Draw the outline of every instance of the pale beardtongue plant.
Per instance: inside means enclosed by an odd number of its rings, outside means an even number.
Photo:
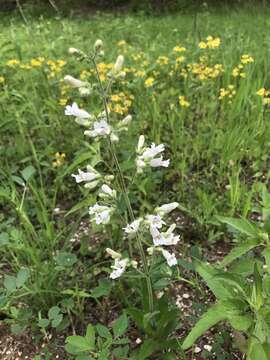
[[[116,121],[110,117],[109,96],[113,83],[124,78],[125,74],[122,70],[124,59],[123,55],[118,56],[113,68],[108,74],[108,80],[105,86],[100,78],[97,62],[104,54],[102,41],[97,39],[92,54],[87,54],[75,48],[69,49],[69,53],[75,55],[77,59],[92,64],[96,74],[98,91],[102,99],[103,109],[98,115],[91,114],[80,108],[76,103],[66,106],[65,112],[66,116],[74,116],[76,123],[85,127],[84,135],[94,141],[102,141],[109,151],[113,163],[114,174],[102,174],[89,165],[84,170],[78,169],[78,173],[72,175],[77,183],[83,183],[86,188],[92,189],[99,188],[97,197],[99,201],[88,209],[92,221],[99,225],[108,225],[112,220],[113,216],[117,215],[117,198],[121,195],[124,199],[127,210],[129,223],[123,225],[123,241],[123,249],[105,249],[113,261],[111,268],[110,278],[115,279],[135,272],[146,279],[150,312],[154,311],[154,296],[151,277],[149,270],[151,266],[151,260],[159,253],[170,268],[177,265],[177,259],[171,248],[179,242],[180,238],[174,231],[177,224],[167,225],[166,220],[167,215],[178,207],[178,203],[174,202],[155,207],[152,214],[145,214],[136,218],[129,198],[128,187],[115,150],[122,132],[127,131],[129,125],[132,120],[132,116],[128,115],[123,119]],[[164,144],[157,145],[152,143],[150,147],[145,146],[145,135],[139,135],[137,149],[133,149],[137,156],[134,160],[134,170],[136,176],[140,176],[146,168],[168,168],[170,160],[164,160],[163,155],[165,148]],[[72,87],[78,89],[81,95],[91,95],[92,85],[67,75],[63,80]],[[124,246],[128,243],[129,256],[123,256]],[[137,262],[133,256],[138,253],[141,261]]]

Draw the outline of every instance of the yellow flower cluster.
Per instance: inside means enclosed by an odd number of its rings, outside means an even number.
[[[235,96],[236,92],[235,87],[234,85],[228,85],[228,87],[226,88],[221,88],[220,91],[219,96],[219,100],[221,100],[227,97],[227,98],[231,99]]]
[[[259,89],[256,93],[259,96],[263,98],[264,105],[265,104],[270,104],[270,91],[264,88]]]
[[[50,72],[48,75],[48,78],[54,78],[56,75],[57,74],[61,72],[63,67],[66,65],[66,61],[62,60],[58,60],[54,61],[52,60],[48,60],[46,64],[48,65]]]
[[[11,59],[7,61],[6,64],[7,66],[12,67],[16,65],[19,65],[20,63],[21,62],[17,59]]]
[[[213,38],[212,36],[208,36],[206,39],[206,41],[202,41],[198,43],[200,44],[198,45],[200,49],[215,49],[219,47],[221,43],[221,42],[220,38]]]
[[[54,160],[52,162],[52,166],[54,167],[58,167],[62,165],[65,161],[66,154],[62,152],[58,152],[54,154]]]
[[[254,58],[247,54],[245,54],[241,56],[240,64],[233,69],[232,72],[232,76],[235,77],[239,77],[237,76],[244,78],[246,77],[246,73],[244,71],[245,64],[246,65],[254,62]]]
[[[2,76],[0,76],[0,84],[3,84],[5,82],[5,78]]]
[[[175,53],[179,53],[187,51],[186,50],[186,48],[181,46],[176,46],[173,48],[173,52]]]
[[[169,58],[166,56],[159,56],[157,60],[156,61],[157,64],[161,66],[166,65],[169,63]]]
[[[187,109],[190,105],[190,104],[186,99],[184,96],[179,96],[179,103],[181,107],[186,107]]]
[[[252,63],[254,62],[254,58],[247,54],[243,54],[245,55],[242,55],[241,59],[241,63],[243,64],[247,64]]]
[[[105,63],[99,63],[98,65],[97,63],[97,67],[100,75],[100,79],[103,83],[107,78],[107,73],[113,68],[114,64],[112,63],[107,64]]]
[[[202,63],[198,63],[188,64],[188,70],[193,74],[200,80],[204,80],[216,78],[223,72],[224,72],[224,66],[221,64],[216,64],[213,66],[208,66],[205,64],[201,62]]]
[[[152,87],[154,83],[155,79],[153,77],[149,77],[145,80],[145,84],[144,82],[146,88]]]
[[[62,60],[58,60],[54,61],[53,60],[49,60],[46,62],[44,57],[39,57],[31,59],[30,59],[29,63],[23,64],[17,59],[11,59],[6,62],[6,66],[11,67],[19,66],[22,69],[26,70],[30,70],[34,68],[39,68],[45,65],[45,69],[48,74],[48,78],[52,78],[62,71],[62,68],[66,65],[66,61]]]
[[[130,108],[134,99],[134,96],[130,94],[126,94],[122,92],[119,92],[121,93],[111,95],[110,100],[109,107],[110,111],[111,111],[118,114],[123,115],[127,114],[129,112],[129,108]]]

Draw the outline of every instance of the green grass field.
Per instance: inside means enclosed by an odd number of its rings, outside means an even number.
[[[131,160],[140,134],[145,134],[148,142],[163,143],[171,161],[169,170],[156,172],[132,184],[130,199],[136,213],[151,211],[154,204],[178,201],[180,205],[176,221],[181,240],[178,251],[184,264],[193,252],[202,251],[207,260],[208,251],[215,257],[215,247],[222,248],[224,255],[230,247],[230,238],[216,220],[216,215],[251,218],[262,186],[269,183],[270,124],[269,119],[270,90],[269,69],[270,18],[267,11],[258,7],[251,10],[243,9],[210,12],[206,9],[196,14],[182,14],[158,16],[102,14],[86,16],[28,18],[28,26],[19,17],[3,16],[0,22],[0,147],[1,155],[0,178],[0,273],[3,280],[0,290],[0,310],[4,323],[10,325],[13,333],[24,331],[34,334],[36,343],[46,342],[47,359],[54,359],[55,348],[62,348],[63,343],[53,334],[54,341],[48,340],[51,333],[70,335],[75,330],[81,335],[90,321],[98,321],[108,325],[112,319],[108,313],[110,305],[119,316],[124,302],[124,287],[118,284],[111,289],[104,274],[110,262],[104,255],[105,248],[114,243],[119,245],[120,232],[115,225],[100,234],[95,227],[89,229],[89,217],[87,207],[95,202],[95,193],[76,185],[70,175],[87,164],[103,166],[99,144],[82,136],[81,129],[68,117],[64,115],[65,106],[75,101],[89,112],[98,113],[101,103],[95,92],[89,97],[82,97],[62,81],[67,74],[93,84],[95,76],[91,69],[68,54],[68,47],[75,47],[89,53],[97,39],[103,39],[105,54],[98,66],[103,83],[108,79],[107,74],[119,54],[124,54],[126,78],[113,86],[109,104],[112,116],[123,118],[130,113],[134,117],[129,129],[120,140],[121,146],[117,150],[123,172],[128,178],[131,167]],[[221,339],[214,337],[215,355],[203,350],[202,358],[236,359],[227,333]],[[182,276],[196,294],[202,294],[203,287],[194,274],[183,270]],[[61,311],[60,315],[56,312],[56,323],[46,323],[50,309],[57,306]],[[186,335],[194,321],[194,316],[189,322],[180,315],[184,330],[179,332]],[[202,300],[194,300],[196,309],[205,309],[206,294]],[[93,288],[104,292],[105,300],[92,294]],[[109,242],[102,241],[107,234],[114,234]],[[181,359],[183,355],[179,351],[174,359]],[[165,359],[162,354],[152,359]],[[187,352],[188,359],[195,355]]]

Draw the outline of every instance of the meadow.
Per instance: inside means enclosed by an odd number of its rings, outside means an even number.
[[[259,8],[212,11],[206,8],[195,14],[180,14],[156,16],[98,13],[87,17],[82,15],[29,17],[26,25],[20,17],[5,15],[0,20],[0,130],[1,134],[0,199],[0,318],[2,339],[11,338],[23,355],[35,360],[44,359],[241,359],[270,359],[270,311],[268,297],[270,291],[269,222],[270,195],[268,191],[270,136],[269,109],[270,100],[269,63],[270,18],[268,12]],[[168,216],[176,233],[172,244],[178,266],[172,266],[161,247],[151,261],[145,257],[155,250],[142,229],[142,241],[130,227],[123,232],[123,222],[129,223],[144,216],[150,221],[150,232],[155,242],[153,225],[147,216],[155,211],[163,218],[157,207],[168,203],[177,205]],[[79,114],[75,123],[66,108],[74,103],[94,116],[97,121],[111,118],[116,132],[110,134],[109,142],[105,143],[104,134],[89,132],[85,137],[79,125],[85,124]],[[140,135],[144,135],[146,144],[164,144],[164,157],[171,160],[157,168],[146,159],[144,143],[137,145]],[[101,195],[96,192],[97,185],[78,177],[78,169],[85,171],[88,164],[87,171],[111,187],[114,180],[108,174],[115,174],[117,195],[106,188]],[[100,226],[95,206],[98,196],[105,200],[105,211],[118,213],[112,222]],[[110,269],[117,270],[117,260],[132,256],[120,270],[132,269],[120,279],[114,279]],[[77,85],[67,75],[80,80],[84,85]],[[206,323],[197,320],[206,312]],[[135,163],[140,176],[133,175]],[[160,258],[159,252],[163,254],[168,263]],[[116,262],[113,269],[111,256]]]

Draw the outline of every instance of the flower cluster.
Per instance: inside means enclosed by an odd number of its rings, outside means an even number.
[[[163,155],[160,155],[165,151],[165,147],[164,144],[156,145],[153,142],[150,147],[144,147],[145,137],[141,135],[138,142],[137,149],[137,156],[136,161],[137,169],[137,173],[142,173],[144,169],[148,166],[153,167],[168,167],[170,162],[169,158],[168,160],[163,160]]]
[[[190,104],[186,99],[184,96],[179,96],[179,103],[181,107],[186,107],[187,109],[190,105]]]
[[[270,104],[270,91],[264,88],[259,89],[256,93],[259,96],[263,98],[263,103],[266,104]]]
[[[206,41],[203,41],[199,42],[199,48],[202,49],[215,49],[219,47],[221,43],[221,41],[219,37],[215,38],[211,36],[208,36],[206,39]]]
[[[230,86],[229,84],[227,88],[221,88],[220,90],[219,99],[221,100],[225,98],[227,98],[232,99],[235,95],[236,93],[235,86],[231,84]]]

